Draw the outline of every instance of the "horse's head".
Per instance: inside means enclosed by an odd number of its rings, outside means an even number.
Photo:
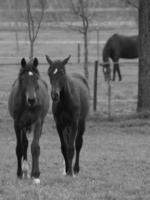
[[[63,88],[64,88],[65,82],[66,73],[65,70],[65,65],[68,63],[69,59],[71,56],[69,56],[63,60],[62,61],[60,60],[52,61],[46,54],[46,58],[49,65],[48,73],[49,79],[50,77],[51,89],[51,96],[53,101],[59,101],[60,97],[60,94]]]
[[[111,79],[111,70],[109,61],[105,62],[102,64],[102,65],[104,77],[105,81],[110,81]]]
[[[21,63],[21,67],[19,75],[19,82],[24,95],[25,95],[26,102],[29,107],[30,105],[30,107],[35,105],[37,101],[37,91],[39,87],[38,85],[39,73],[38,69],[37,68],[38,64],[38,60],[39,59],[35,58],[28,63],[25,62],[27,61],[23,58],[22,57]]]

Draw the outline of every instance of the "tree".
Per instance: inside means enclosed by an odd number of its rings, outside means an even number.
[[[139,0],[139,74],[138,93],[138,99],[137,110],[140,111],[150,111],[150,41],[150,0]]]
[[[70,0],[70,7],[72,14],[78,16],[82,23],[81,25],[77,26],[71,26],[71,28],[78,31],[83,34],[84,44],[84,70],[86,78],[88,79],[89,75],[88,68],[88,38],[89,22],[93,16],[92,7],[93,9],[96,1],[92,0]]]
[[[138,12],[139,4],[139,0],[124,0],[125,4],[125,7],[127,5],[133,8],[135,8],[133,9],[137,12],[134,12],[131,14],[133,17],[133,13],[134,13],[134,17],[137,24],[138,24]]]
[[[40,29],[41,24],[44,14],[45,7],[46,5],[46,1],[44,0],[38,0],[39,2],[40,8],[39,15],[35,17],[34,18],[32,14],[30,0],[26,0],[26,5],[27,17],[28,31],[28,35],[30,43],[30,56],[29,54],[30,59],[33,58],[34,54],[34,44]]]
[[[138,10],[139,4],[139,0],[125,0],[126,4],[131,5],[133,7],[137,8]]]

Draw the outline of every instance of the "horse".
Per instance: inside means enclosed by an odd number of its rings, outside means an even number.
[[[108,39],[104,46],[102,54],[103,64],[102,63],[103,68],[103,72],[105,80],[105,81],[109,79],[110,80],[111,71],[110,66],[109,58],[111,58],[113,62],[113,76],[112,80],[115,81],[116,73],[118,73],[119,82],[120,81],[122,80],[122,76],[120,70],[119,62],[119,58],[129,59],[133,59],[138,58],[138,37],[137,35],[129,36],[120,35],[116,33],[115,33]]]
[[[11,91],[9,96],[8,105],[9,112],[13,120],[14,124],[14,128],[16,135],[17,144],[16,145],[16,154],[18,163],[17,172],[17,177],[22,178],[27,175],[29,176],[29,165],[27,160],[27,156],[28,142],[27,133],[33,131],[33,139],[31,144],[32,164],[32,168],[31,175],[34,183],[40,183],[40,177],[39,162],[40,148],[39,141],[42,131],[44,120],[48,112],[49,106],[49,100],[48,87],[46,83],[41,78],[37,67],[38,65],[38,60],[36,57],[28,62],[26,62],[25,58],[22,58],[21,63],[21,67],[17,78],[12,85]]]
[[[70,58],[70,56],[62,60],[58,60],[52,61],[47,54],[46,59],[49,65],[48,71],[48,75],[50,80],[51,89],[52,107],[52,111],[58,134],[60,139],[61,147],[61,151],[64,158],[65,164],[64,175],[73,176],[79,173],[80,168],[79,163],[80,151],[82,147],[83,143],[83,136],[85,129],[86,120],[89,110],[90,102],[89,87],[86,79],[81,75],[76,73],[69,75],[66,71],[65,66]],[[75,163],[73,163],[74,154],[76,151]]]

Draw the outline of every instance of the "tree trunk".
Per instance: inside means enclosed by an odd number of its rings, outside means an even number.
[[[138,93],[138,98],[137,111],[150,111],[150,0],[140,0],[139,3],[139,74]]]
[[[29,58],[32,59],[34,55],[34,41],[30,40],[30,53]]]
[[[19,56],[19,40],[18,27],[18,16],[17,15],[18,11],[17,13],[18,9],[18,0],[15,0],[15,9],[16,13],[15,18],[15,31],[16,45],[16,51],[17,59]]]
[[[87,31],[85,31],[84,34],[84,70],[85,76],[88,80],[89,77],[88,66],[88,38]]]

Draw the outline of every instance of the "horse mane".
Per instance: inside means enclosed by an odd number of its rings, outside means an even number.
[[[56,64],[58,64],[62,62],[58,59],[56,60],[54,60],[53,63]]]
[[[53,63],[54,66],[59,67],[59,66],[61,62],[61,60],[57,59],[58,60],[54,60]]]
[[[105,44],[103,49],[102,56],[104,62],[105,62],[109,61],[109,57],[111,57],[111,50],[112,44],[112,40],[115,40],[113,39],[118,37],[118,33],[114,33],[110,38],[109,37]]]
[[[110,54],[109,41],[111,40],[108,40],[105,44],[103,49],[102,56],[103,62],[107,62],[109,59]]]

